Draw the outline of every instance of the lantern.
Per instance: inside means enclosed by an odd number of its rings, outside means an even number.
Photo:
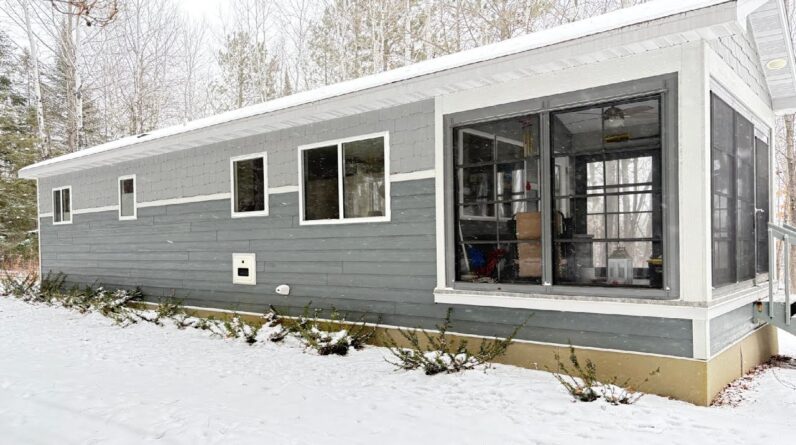
[[[633,284],[633,270],[632,259],[628,253],[624,246],[618,246],[611,254],[608,259],[608,266],[607,279],[609,284],[616,285],[629,285]]]

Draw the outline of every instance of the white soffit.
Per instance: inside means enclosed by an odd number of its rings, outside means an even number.
[[[128,137],[48,160],[23,168],[18,175],[23,178],[38,178],[91,168],[209,144],[230,139],[292,127],[302,123],[315,122],[413,102],[510,79],[559,70],[676,45],[696,40],[728,35],[736,30],[738,9],[736,2],[729,0],[654,0],[644,4],[489,45],[357,79],[328,86],[140,135]],[[650,21],[662,21],[651,26]]]
[[[779,114],[796,111],[796,71],[790,25],[784,6],[783,0],[768,0],[750,14],[748,18],[752,33],[771,97],[774,111]],[[772,69],[769,63],[779,63],[781,67]]]

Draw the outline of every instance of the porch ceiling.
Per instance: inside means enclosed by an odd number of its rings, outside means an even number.
[[[749,15],[750,30],[757,47],[761,65],[764,71],[774,111],[779,114],[796,112],[796,67],[794,59],[791,31],[786,10],[782,0],[769,0]],[[784,66],[776,67],[777,62],[784,63]]]

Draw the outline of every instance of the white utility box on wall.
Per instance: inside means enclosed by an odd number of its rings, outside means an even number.
[[[233,284],[256,285],[256,270],[255,253],[233,253]]]

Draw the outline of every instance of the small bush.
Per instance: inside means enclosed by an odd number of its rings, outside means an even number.
[[[451,327],[451,317],[454,309],[449,308],[443,322],[437,326],[437,333],[432,333],[418,328],[411,330],[398,329],[401,336],[411,345],[407,348],[402,347],[387,333],[386,344],[396,361],[386,361],[400,369],[407,370],[422,369],[426,375],[433,375],[441,373],[452,373],[475,368],[482,365],[488,365],[498,357],[504,354],[519,330],[526,324],[527,320],[515,328],[511,334],[506,339],[483,339],[476,353],[471,353],[468,347],[468,341],[464,339],[458,340],[452,340],[446,335]],[[427,344],[422,347],[420,333]]]
[[[553,374],[556,379],[576,401],[589,402],[594,401],[602,397],[609,403],[614,405],[625,404],[634,404],[644,395],[639,391],[640,387],[647,383],[651,377],[660,373],[660,368],[653,371],[638,385],[634,387],[629,379],[620,382],[618,377],[614,376],[608,384],[603,384],[597,380],[597,366],[588,358],[583,366],[580,362],[574,348],[571,344],[568,358],[571,368],[564,363],[558,351],[554,355],[557,365],[557,370]]]
[[[22,276],[13,275],[5,271],[0,281],[0,293],[27,301],[33,301],[40,298],[38,282],[38,276],[34,273]]]
[[[283,341],[289,334],[295,337],[307,348],[315,351],[320,355],[347,355],[350,349],[358,350],[363,348],[365,344],[373,338],[376,332],[376,326],[371,326],[365,323],[365,314],[355,322],[347,321],[345,316],[332,307],[328,320],[319,318],[320,310],[315,308],[314,311],[309,304],[304,308],[303,315],[296,320],[287,320],[273,307],[264,317],[266,325],[270,327],[280,326],[269,335],[269,340],[275,342]],[[341,325],[347,327],[341,329]]]
[[[553,375],[575,400],[586,402],[597,400],[600,396],[598,389],[599,384],[596,374],[596,367],[592,361],[587,358],[585,366],[581,365],[574,348],[570,344],[570,350],[569,361],[572,367],[570,369],[562,360],[557,349],[554,357],[557,364],[557,371]]]

